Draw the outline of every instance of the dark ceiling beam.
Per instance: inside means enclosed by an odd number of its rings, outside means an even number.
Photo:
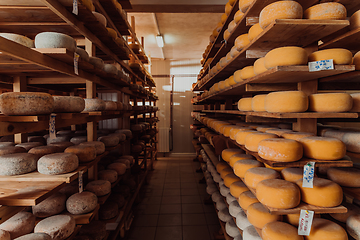
[[[127,12],[143,12],[162,13],[224,13],[224,5],[132,5],[132,9],[127,9]]]

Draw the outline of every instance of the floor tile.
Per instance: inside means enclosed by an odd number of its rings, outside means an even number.
[[[175,189],[179,189],[180,187],[180,182],[168,182],[164,184],[164,189],[175,188]]]
[[[197,213],[199,214],[182,214],[182,223],[185,227],[185,225],[192,226],[203,225],[207,225],[206,218],[205,219],[205,214],[201,213]]]
[[[182,213],[203,213],[204,211],[202,207],[202,204],[182,204]]]
[[[182,240],[182,227],[180,226],[168,226],[166,227],[157,227],[155,236],[155,240]],[[145,240],[147,240],[147,238],[142,239]]]
[[[158,218],[157,226],[181,226],[182,222],[181,220],[182,218],[181,214],[161,214],[163,215],[159,215],[159,220]]]
[[[198,187],[196,183],[194,184],[195,183],[184,182],[186,183],[182,182],[181,181],[181,186],[182,190],[184,188],[197,188]]]
[[[151,205],[156,204],[160,204],[162,200],[162,197],[160,196],[152,196],[148,197],[145,197],[142,201],[141,203],[143,204],[147,204]]]
[[[181,212],[181,204],[162,204],[160,207],[160,214],[180,214]]]
[[[199,195],[193,195],[191,196],[181,196],[181,200],[182,204],[195,203],[202,203],[202,200],[201,200]]]
[[[133,225],[135,226],[142,227],[146,227],[157,226],[157,223],[159,215],[137,215],[139,216],[135,216],[134,219]]]
[[[212,213],[216,212],[215,208],[213,204],[202,204],[202,207],[205,213]]]
[[[143,239],[149,240],[153,240],[155,239],[156,227],[138,227],[132,226],[130,231],[129,234],[128,240],[145,240]]]
[[[210,238],[208,239],[212,240],[216,240],[215,239],[214,235],[219,233],[219,231],[221,228],[219,224],[215,225],[217,224],[213,225],[208,225],[209,232]]]
[[[181,192],[180,194],[184,196],[189,195],[199,195],[199,190],[195,188],[183,188],[182,190],[181,188]]]
[[[213,212],[215,213],[205,213],[206,224],[207,223],[209,225],[214,225],[219,224],[219,220],[217,215],[215,211]]]
[[[161,202],[161,204],[177,204],[181,203],[181,197],[179,196],[163,196]]]
[[[174,189],[170,188],[168,189],[164,189],[163,194],[163,196],[180,196],[180,189],[176,189],[176,188]]]
[[[209,231],[207,226],[183,226],[183,240],[209,240],[210,238]]]
[[[150,206],[147,204],[141,204],[137,206],[136,206],[134,210],[136,216],[137,215],[145,215],[158,214],[160,213],[160,209],[161,205],[157,204],[152,205]]]

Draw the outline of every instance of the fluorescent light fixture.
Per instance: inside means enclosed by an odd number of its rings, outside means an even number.
[[[158,47],[162,48],[163,46],[164,48],[164,40],[162,35],[157,35],[156,38],[156,40]]]

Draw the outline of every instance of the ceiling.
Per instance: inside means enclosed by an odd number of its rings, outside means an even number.
[[[131,17],[135,16],[135,29],[138,39],[144,38],[144,44],[146,53],[153,59],[169,59],[173,60],[196,59],[200,60],[205,49],[209,42],[209,37],[224,12],[224,7],[228,0],[180,0],[176,1],[164,0],[131,0],[132,9],[127,9],[129,21],[131,23]],[[158,48],[155,36],[159,34],[163,35],[165,44],[163,48]]]

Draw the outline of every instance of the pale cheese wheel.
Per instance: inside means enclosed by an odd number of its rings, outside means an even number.
[[[309,103],[308,97],[304,92],[300,91],[282,91],[278,92],[272,92],[267,95],[265,99],[265,108],[267,112],[303,112],[307,110],[308,108],[308,101]]]
[[[360,169],[351,167],[332,167],[327,169],[327,177],[334,182],[340,185],[340,186],[349,187],[360,187]]]
[[[221,154],[222,158],[227,162],[231,161],[230,160],[230,157],[236,154],[241,154],[245,152],[242,149],[238,148],[230,148],[228,149],[224,149]]]
[[[259,148],[259,143],[263,140],[273,138],[278,138],[278,136],[274,134],[266,133],[262,133],[258,132],[260,133],[253,133],[246,136],[245,141],[245,148],[250,151],[254,152],[258,152]],[[263,150],[262,152],[264,152]]]
[[[302,201],[315,206],[324,207],[334,207],[340,205],[343,199],[343,192],[341,187],[336,183],[332,181],[327,179],[319,178],[315,177],[313,181],[313,188],[306,188],[302,187],[303,178],[299,180],[295,183],[300,187],[302,197]]]
[[[121,163],[111,163],[113,164],[109,164],[107,167],[107,169],[114,170],[118,173],[119,176],[125,174],[126,170],[127,169],[125,164]]]
[[[290,139],[298,141],[302,138],[307,137],[313,136],[315,135],[311,133],[301,132],[286,132],[281,135],[281,137],[282,137],[286,139]]]
[[[233,215],[231,216],[236,217],[237,214],[241,211],[242,211],[242,209],[237,201],[237,199],[230,194],[228,194],[227,197],[227,202],[229,205],[229,211],[230,215]]]
[[[230,189],[224,185],[220,185],[220,184],[219,182],[220,188],[220,194],[224,197],[225,197],[230,193]]]
[[[328,161],[341,159],[345,156],[346,152],[346,148],[345,144],[341,141],[337,139],[333,138],[330,138],[313,136],[312,137],[308,137],[302,138],[299,140],[303,146],[304,154],[305,157],[322,160],[328,160]]]
[[[118,145],[119,143],[119,138],[116,136],[102,136],[98,138],[98,141],[100,141],[104,143],[106,147],[113,147]]]
[[[116,66],[112,64],[104,64],[104,68],[103,68],[106,73],[110,74],[117,75],[118,70]]]
[[[281,221],[282,217],[281,215],[272,215],[267,208],[266,208],[260,203],[252,203],[247,209],[247,217],[249,221],[254,227],[262,229],[266,224],[272,222]]]
[[[249,159],[245,159],[243,160],[239,160],[236,162],[234,164],[233,168],[234,174],[240,178],[244,178],[245,176],[246,171],[251,168],[259,167],[263,167],[263,164],[260,162],[256,160]]]
[[[289,239],[294,240],[302,240],[305,238],[302,236],[298,235],[298,229],[291,225],[290,224],[278,221],[274,221],[276,222],[271,222],[266,224],[262,229],[261,233],[262,237],[263,240],[285,240]]]
[[[104,111],[106,106],[105,102],[103,100],[94,98],[95,99],[86,98],[85,101],[85,107],[83,111],[87,112],[96,111]]]
[[[250,130],[243,130],[245,131],[240,131],[236,134],[235,139],[237,143],[241,145],[245,145],[245,139],[247,136],[248,135],[254,133],[256,133],[256,131]]]
[[[251,155],[247,154],[234,154],[236,155],[232,155],[229,160],[229,162],[228,162],[231,167],[234,167],[234,165],[237,161],[242,160],[250,159],[254,159],[255,158]]]
[[[16,214],[11,217],[4,222],[0,224],[0,229],[4,230],[10,233],[11,239],[14,239],[24,235],[32,232],[35,226],[35,222],[36,218],[32,213],[23,211]]]
[[[51,239],[50,235],[49,235],[45,233],[31,233],[24,235],[20,237],[16,238],[16,240],[51,240]],[[9,238],[10,240],[10,235]]]
[[[348,236],[346,232],[341,226],[336,223],[326,219],[320,218],[314,218],[311,227],[310,235],[306,237],[306,240],[348,240]]]
[[[76,96],[53,96],[54,102],[54,108],[53,113],[62,112],[77,113],[83,111],[85,107],[85,101],[83,98]]]
[[[225,228],[227,235],[233,238],[239,235],[240,233],[233,219],[229,220],[231,221],[226,222],[225,227]]]
[[[249,225],[251,226],[246,227],[243,232],[243,239],[246,240],[262,240],[262,239],[256,229],[253,225]]]
[[[34,206],[32,206],[32,213],[37,217],[44,218],[58,214],[65,210],[66,196],[65,194],[57,192],[41,202]]]
[[[229,188],[230,188],[230,187],[232,183],[241,181],[241,179],[234,174],[232,173],[228,174],[224,177],[224,185]]]
[[[96,151],[96,154],[99,155],[105,152],[105,144],[103,142],[99,141],[92,141],[88,142],[80,143],[80,145],[88,146],[92,146],[95,147]]]
[[[118,206],[115,202],[110,201],[106,201],[103,205],[102,204],[99,210],[99,218],[102,220],[108,220],[114,218],[118,215],[119,211]]]
[[[248,32],[248,38],[250,42],[251,42],[260,35],[263,31],[263,29],[261,28],[259,23],[254,24],[252,27],[251,26]]]
[[[254,1],[255,0],[240,0],[239,3],[239,8],[241,11],[241,12],[245,13]]]
[[[0,147],[0,156],[9,154],[18,153],[25,153],[28,151],[24,148],[19,146],[2,146],[4,147]],[[29,153],[31,153],[30,151]]]
[[[348,65],[352,63],[352,54],[349,50],[340,48],[335,48],[333,49],[327,49],[318,51],[311,53],[308,57],[309,62],[316,61],[333,59],[333,60],[334,65]]]
[[[295,183],[295,182],[303,178],[303,169],[301,168],[286,168],[282,170],[281,171],[281,175],[284,180]]]
[[[255,74],[254,70],[254,66],[246,66],[248,67],[244,67],[241,71],[241,79],[245,80],[253,77],[257,75]]]
[[[32,148],[27,152],[36,155],[40,158],[41,157],[45,155],[56,153],[59,153],[61,149],[55,146],[39,146],[37,147]]]
[[[1,156],[0,157],[0,175],[3,176],[10,176],[19,175],[31,172],[35,170],[36,170],[36,164],[38,160],[38,158],[36,155],[28,153],[12,153],[14,154],[9,154]]]
[[[360,112],[360,93],[354,93],[350,94],[352,98],[353,102],[353,105],[351,110],[349,111],[352,112]],[[359,64],[359,68],[360,70],[360,66]],[[359,55],[360,57],[360,54]]]
[[[250,191],[249,190],[245,184],[241,181],[239,181],[232,183],[230,186],[230,194],[237,199],[239,198],[240,194],[246,191]]]
[[[355,214],[360,214],[360,208],[357,206],[353,204],[347,202],[343,202],[342,205],[343,206],[347,208],[347,212],[345,213],[330,213],[330,216],[338,221],[345,223],[346,223],[347,219],[351,216]]]
[[[219,219],[224,222],[228,222],[228,221],[232,220],[232,216],[230,215],[227,206],[226,208],[219,211],[218,214]]]
[[[302,144],[294,140],[281,138],[277,139],[265,139],[259,142],[258,147],[258,153],[261,158],[272,161],[279,162],[294,162],[300,160],[303,156],[303,149]]]
[[[359,239],[360,237],[360,214],[355,214],[351,216],[346,220],[346,229],[350,236],[351,236],[355,239]]]
[[[356,29],[360,27],[360,10],[357,11],[351,16],[349,22],[350,20],[350,28],[351,30]]]
[[[320,112],[346,112],[351,110],[353,102],[351,95],[347,93],[323,93],[319,94],[311,94],[309,97],[309,111]]]
[[[88,191],[84,191],[80,193],[76,193],[70,196],[66,201],[66,208],[68,212],[75,215],[84,214],[88,213],[92,211],[96,208],[98,203],[98,199],[96,195],[92,192]]]
[[[327,3],[323,3],[317,4],[309,8],[304,11],[304,18],[306,19],[321,20],[346,20],[347,14],[346,8],[341,4],[336,2],[325,2]]]
[[[238,102],[238,110],[241,111],[252,111],[252,107],[251,102],[252,104],[252,98],[250,97],[248,98],[241,98]]]
[[[223,39],[226,41],[230,38],[231,34],[228,29],[226,29],[223,34]]]
[[[244,211],[247,211],[248,207],[252,204],[254,203],[258,203],[259,202],[255,195],[250,191],[244,191],[239,195],[238,202],[241,207]]]
[[[110,182],[110,183],[114,183],[118,179],[118,175],[116,171],[115,170],[107,169],[108,170],[103,170],[98,172],[98,179],[101,180],[106,180]]]
[[[242,19],[244,15],[244,13],[240,10],[239,10],[235,13],[234,18],[234,20],[237,25]]]
[[[302,65],[306,65],[308,62],[308,55],[305,49],[301,48],[302,47],[291,46],[287,46],[285,47],[275,48],[267,53],[264,58],[264,64],[267,69],[268,69],[279,66],[285,66]],[[282,1],[280,2],[284,2],[286,1]]]
[[[214,185],[216,184],[209,184],[206,188],[206,192],[210,195],[211,195],[215,192],[218,191],[216,186]]]
[[[34,232],[37,233],[41,232],[49,234],[53,240],[62,240],[67,238],[74,232],[76,224],[74,218],[68,215],[56,215],[44,219],[39,222],[34,228]]]
[[[301,19],[303,16],[303,11],[302,7],[298,2],[294,1],[278,1],[268,5],[264,8],[262,10],[260,13],[259,18],[259,23],[262,29],[264,29],[269,25],[275,20],[278,19]]]
[[[261,181],[257,184],[256,189],[256,196],[259,201],[263,204],[269,207],[282,209],[286,209],[293,208],[299,205],[301,198],[300,191],[298,187],[295,183],[289,182],[285,180],[279,179],[269,179]],[[273,197],[276,196],[276,198]]]
[[[261,94],[254,96],[252,99],[252,104],[251,102],[252,110],[252,111],[261,112],[267,111],[265,109],[265,99],[267,95],[268,94]]]
[[[268,70],[265,66],[265,58],[264,57],[257,59],[254,63],[254,71],[255,75],[258,75],[262,73],[267,71]]]
[[[72,153],[76,155],[77,156],[80,163],[87,162],[89,162],[95,159],[96,157],[96,151],[95,147],[91,146],[81,145],[74,145],[76,146],[71,146],[65,149],[64,153]]]
[[[229,23],[228,30],[230,33],[233,33],[237,25],[235,21],[233,20]]]
[[[248,34],[241,34],[243,35],[239,35],[235,40],[234,45],[237,49],[239,51],[240,51],[250,44],[249,37],[248,39]]]
[[[104,62],[101,58],[95,57],[90,57],[89,59],[89,63],[93,65],[94,67],[99,69],[102,70],[103,70],[104,66]]]
[[[37,164],[37,168],[40,173],[50,175],[54,175],[68,173],[73,171],[77,169],[79,165],[79,161],[77,156],[75,154],[71,153],[53,153],[55,154],[51,154],[45,155],[38,160]]]
[[[233,77],[234,75],[234,80],[237,84],[238,83],[244,80],[244,79],[241,78],[241,73],[242,69],[235,71]]]
[[[276,179],[280,178],[280,174],[277,172],[275,170],[263,167],[254,167],[256,168],[251,168],[247,170],[244,177],[244,181],[246,185],[250,188],[252,188],[256,189],[259,182],[260,182],[267,179]]]
[[[105,101],[105,110],[108,111],[113,111],[117,110],[117,103],[113,101]]]
[[[71,52],[75,52],[77,48],[77,45],[75,39],[68,35],[62,33],[52,32],[44,32],[37,34],[35,37],[35,47],[38,48],[65,48],[71,51]]]
[[[219,212],[220,211],[227,208],[227,206],[224,201],[222,197],[220,200],[216,202],[216,208]]]
[[[360,153],[360,144],[359,139],[360,133],[358,132],[345,132],[342,138],[341,137],[342,142],[346,145],[346,150],[350,152]]]
[[[86,190],[92,192],[97,196],[103,196],[109,194],[111,191],[111,184],[109,181],[105,180],[96,180],[88,183],[85,187]]]
[[[223,198],[221,194],[219,193],[221,192],[216,191],[218,192],[214,192],[211,197],[213,202],[216,203],[222,200],[223,202]]]
[[[27,47],[30,48],[35,48],[34,41],[29,38],[26,37],[18,34],[10,33],[0,33],[0,37],[2,37],[17,43]]]
[[[235,219],[236,217],[236,223],[237,227],[241,229],[242,230],[246,230],[244,229],[250,226],[252,226],[248,220],[246,214],[244,210],[242,210],[236,215]]]
[[[236,57],[239,53],[241,51],[237,50],[236,46],[233,46],[230,51],[229,53],[232,58]],[[235,79],[231,82],[235,82],[236,84]],[[232,85],[234,85],[233,83]]]
[[[87,142],[87,136],[77,136],[72,138],[71,137],[70,142],[76,145],[80,144],[84,142]]]

